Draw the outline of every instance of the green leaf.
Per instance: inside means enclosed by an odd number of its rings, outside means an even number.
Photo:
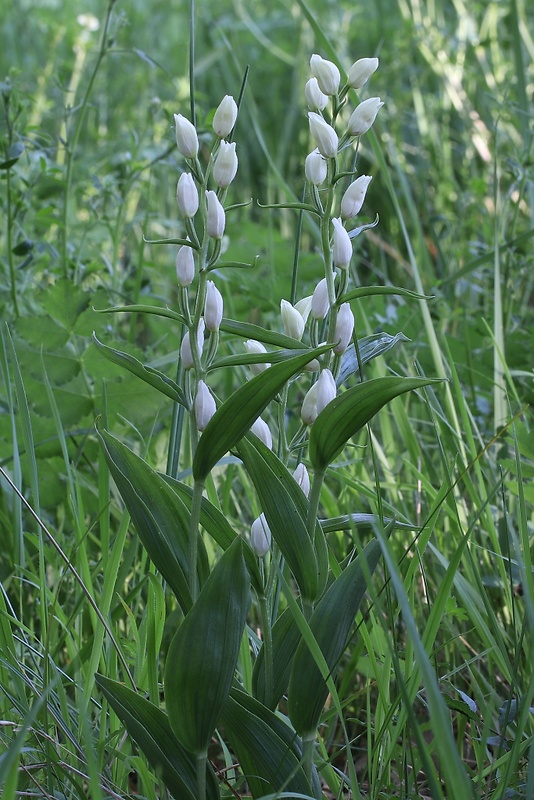
[[[44,311],[61,326],[70,333],[74,333],[74,329],[78,318],[90,305],[92,294],[84,291],[70,279],[63,278],[57,281],[42,294],[40,298]]]
[[[381,332],[363,338],[358,341],[358,354],[353,343],[349,346],[342,357],[340,369],[336,382],[338,387],[342,385],[348,378],[359,373],[360,367],[375,358],[391,350],[397,343],[405,341],[410,341],[401,331],[393,336],[385,332]]]
[[[98,350],[110,361],[122,367],[171,399],[187,408],[184,395],[181,389],[176,382],[166,376],[158,370],[143,364],[133,356],[122,351],[107,346],[100,342],[93,332],[93,341]]]
[[[442,379],[389,377],[381,377],[361,383],[340,394],[324,408],[311,427],[309,443],[309,457],[314,468],[323,471],[338,455],[351,437],[364,427],[371,418],[387,403],[396,397],[408,391],[441,382]]]
[[[301,633],[289,608],[286,608],[278,618],[272,628],[273,685],[271,697],[267,696],[265,681],[265,656],[263,646],[260,650],[254,666],[252,681],[253,692],[256,698],[267,707],[274,710],[288,687],[293,658],[301,637]]]
[[[190,511],[164,479],[128,448],[104,430],[97,430],[109,468],[135,525],[140,538],[152,561],[170,585],[184,614],[190,609],[192,604],[188,581],[189,569],[189,533]],[[199,539],[198,564],[198,578],[200,587],[206,580],[209,570],[206,549]]]
[[[303,598],[307,601],[313,602],[321,595],[325,588],[328,576],[328,556],[325,537],[320,526],[317,522],[315,534],[315,547],[308,533],[306,521],[308,501],[299,486],[279,458],[256,437],[251,436],[243,440],[238,446],[237,450],[254,485],[272,534],[287,562],[297,582]]]
[[[211,573],[192,608],[188,613],[170,644],[165,668],[164,683],[167,710],[172,729],[183,746],[196,755],[205,752],[231,688],[242,636],[251,599],[248,575],[242,553],[242,541],[238,537],[223,554]]]
[[[369,296],[384,295],[396,295],[418,300],[428,300],[433,299],[433,296],[426,296],[400,287],[392,286],[367,286],[353,289],[342,296],[337,301],[339,305],[345,302],[350,302],[351,300],[358,299]]]
[[[284,362],[272,366],[247,382],[229,397],[218,409],[201,435],[193,461],[193,474],[196,481],[204,481],[212,468],[222,456],[241,440],[268,404],[278,393],[292,376],[298,373],[313,359],[330,349],[331,345],[324,346],[307,351]]]
[[[301,742],[287,723],[257,700],[244,692],[233,688],[223,711],[222,723],[250,788],[253,798],[260,798],[272,792],[284,791],[299,793],[308,797],[320,797],[320,789],[316,769],[313,770],[313,786],[309,782],[301,765],[302,755]]]
[[[94,678],[113,709],[125,726],[129,734],[137,743],[156,773],[174,797],[180,800],[197,800],[196,760],[182,746],[172,731],[167,715],[149,701],[122,684],[98,674]],[[218,783],[212,767],[208,763],[207,784],[207,800],[217,800],[220,796]]]
[[[380,559],[381,549],[379,542],[374,540],[367,544],[363,551],[349,564],[331,585],[315,609],[309,621],[309,627],[332,675],[346,647],[355,617],[366,590],[366,574],[372,575]],[[290,718],[297,732],[301,735],[308,735],[316,730],[328,693],[327,683],[312,655],[306,641],[302,639],[297,649],[293,662],[288,692],[288,710]],[[362,558],[366,560],[367,568],[364,569]]]
[[[306,345],[300,341],[284,334],[269,330],[251,323],[246,323],[227,319],[223,319],[220,327],[225,333],[237,335],[245,339],[253,339],[262,343],[289,349],[297,350],[307,349]]]
[[[403,529],[413,531],[417,530],[418,526],[414,524],[401,522],[390,518],[381,518],[377,515],[365,513],[353,513],[353,514],[320,520],[320,524],[325,534],[337,531],[352,531],[357,528],[359,530],[372,531],[376,525],[384,525],[388,526],[391,524],[393,528]]]

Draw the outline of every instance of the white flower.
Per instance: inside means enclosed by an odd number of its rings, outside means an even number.
[[[348,345],[351,340],[354,328],[354,316],[349,303],[342,303],[338,311],[335,330],[334,339],[339,342],[334,348],[334,353],[341,354],[347,349]]]
[[[252,524],[250,533],[251,537],[251,546],[257,557],[262,557],[270,551],[272,535],[264,514],[262,513]]]
[[[330,308],[330,303],[328,290],[328,286],[326,278],[323,278],[317,285],[312,296],[311,313],[312,318],[316,320],[321,320],[325,318]]]
[[[193,218],[197,211],[199,206],[199,201],[198,192],[193,178],[190,173],[182,173],[178,181],[176,194],[178,207],[182,216],[186,218]]]
[[[219,329],[223,314],[223,298],[213,281],[207,281],[206,295],[204,316],[206,329],[213,332]]]
[[[255,340],[248,340],[244,342],[244,346],[248,354],[263,354],[267,352],[266,348],[259,342]],[[263,371],[271,366],[270,363],[258,363],[249,365],[252,373],[256,375]]]
[[[270,431],[269,427],[265,421],[259,417],[258,417],[250,429],[252,433],[256,435],[268,448],[272,450],[272,435]]]
[[[213,129],[217,136],[224,139],[230,134],[236,122],[238,111],[237,104],[232,96],[226,95],[218,106],[213,118]]]
[[[304,331],[305,321],[301,313],[290,303],[282,298],[281,303],[281,314],[284,331],[287,335],[300,341]]]
[[[308,115],[310,131],[313,138],[321,154],[326,158],[332,158],[336,156],[338,147],[338,136],[334,129],[325,121],[321,115],[315,112],[309,112]]]
[[[303,462],[301,462],[294,471],[293,476],[295,480],[307,498],[309,496],[310,488],[310,479],[309,474]]]
[[[315,382],[308,391],[304,398],[301,409],[301,418],[304,424],[311,425],[315,420],[317,416],[317,400],[318,382]]]
[[[186,158],[194,158],[198,155],[199,144],[196,130],[192,123],[180,114],[174,114],[176,138],[177,146],[181,154]]]
[[[215,401],[208,387],[204,381],[200,380],[197,387],[197,392],[195,400],[195,414],[198,431],[203,431],[212,417],[215,413],[216,407]]]
[[[366,133],[372,126],[380,109],[384,104],[379,97],[371,97],[360,103],[352,113],[349,119],[348,127],[348,131],[351,136],[360,136]]]
[[[349,185],[342,198],[341,203],[341,217],[344,219],[349,219],[356,216],[360,211],[366,196],[367,189],[372,179],[369,175],[361,175]]]
[[[335,95],[338,91],[340,80],[340,73],[338,67],[333,63],[314,53],[310,59],[310,69],[313,75],[317,80],[320,90],[327,95]]]
[[[305,175],[308,182],[316,186],[320,186],[325,180],[327,176],[327,163],[325,159],[321,154],[317,148],[306,157],[305,164]]]
[[[317,384],[317,401],[316,408],[317,416],[336,396],[336,384],[331,371],[328,368],[321,371]]]
[[[209,236],[216,239],[221,239],[224,233],[225,227],[225,212],[223,207],[214,191],[211,190],[206,192],[207,210],[207,216],[206,229]]]
[[[376,58],[362,58],[353,63],[349,70],[348,74],[347,85],[355,89],[358,89],[362,87],[379,66],[379,60]]]
[[[186,331],[180,347],[180,355],[183,368],[187,370],[194,367],[194,363],[191,346],[190,335],[190,331]],[[204,341],[204,335],[205,323],[203,318],[200,318],[197,333],[197,347],[199,358],[202,354]]]
[[[195,269],[194,256],[192,248],[188,246],[181,246],[177,252],[176,261],[176,272],[179,285],[183,287],[186,287],[190,285],[194,279],[195,273]]]
[[[328,102],[328,96],[320,90],[317,78],[313,77],[307,81],[304,91],[305,97],[309,110],[312,111],[323,110],[326,106]]]
[[[332,222],[334,226],[333,243],[333,261],[335,266],[344,269],[348,268],[352,255],[352,245],[350,237],[343,225],[341,219],[334,218]]]
[[[221,141],[219,150],[213,168],[213,178],[216,184],[221,188],[227,188],[233,180],[236,174],[238,166],[238,159],[235,151],[236,147],[236,143],[229,143],[225,141]]]

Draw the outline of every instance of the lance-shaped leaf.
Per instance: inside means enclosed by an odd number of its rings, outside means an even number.
[[[441,379],[383,377],[367,381],[351,388],[339,395],[326,406],[318,416],[311,428],[309,443],[309,457],[314,468],[323,471],[338,455],[351,437],[355,435],[384,405],[403,393],[435,383],[439,383]]]
[[[165,669],[164,682],[166,705],[172,729],[182,745],[196,755],[205,752],[231,688],[242,636],[251,598],[249,580],[242,553],[242,541],[238,538],[222,555],[170,644]]]
[[[278,393],[289,379],[300,371],[313,359],[330,349],[330,344],[307,351],[279,364],[274,365],[251,379],[230,396],[219,408],[209,422],[200,438],[193,461],[193,474],[196,480],[204,481],[212,468],[222,456],[241,440],[268,404]]]
[[[174,401],[179,403],[187,408],[184,395],[181,389],[176,382],[169,378],[157,369],[144,365],[132,355],[108,346],[99,341],[93,332],[93,341],[98,350],[110,361],[122,367]]]
[[[331,585],[316,607],[309,621],[310,630],[324,657],[327,666],[332,674],[346,647],[355,617],[366,590],[366,574],[372,575],[382,553],[379,541],[373,540],[367,544],[362,553],[351,562]],[[293,662],[288,692],[288,713],[296,731],[301,735],[308,735],[316,730],[328,693],[327,683],[312,655],[304,637],[298,646]],[[366,560],[367,568],[363,566],[362,557]]]
[[[239,535],[234,531],[224,514],[205,497],[202,497],[200,520],[200,524],[205,530],[223,550],[227,549]],[[255,590],[260,595],[263,591],[264,586],[257,558],[248,544],[243,540],[243,554],[252,584]],[[161,476],[178,495],[190,513],[192,505],[193,489],[189,486],[169,476],[163,475]]]
[[[306,524],[307,507],[308,501],[293,477],[278,457],[257,438],[247,437],[237,447],[238,452],[254,485],[273,537],[287,561],[304,599],[313,602],[322,594],[326,585],[328,574],[328,554],[324,532],[317,521],[314,542],[310,538]]]
[[[301,638],[301,632],[289,608],[286,608],[277,619],[272,628],[272,663],[273,684],[271,696],[267,695],[265,676],[265,654],[263,646],[259,652],[254,667],[252,678],[252,686],[255,697],[268,708],[274,710],[288,687],[293,657]]]
[[[358,342],[358,354],[353,343],[349,346],[342,357],[340,368],[336,381],[338,387],[342,385],[348,378],[359,373],[360,367],[375,358],[386,353],[394,347],[397,343],[410,340],[401,331],[393,336],[384,332],[361,338]]]
[[[96,682],[130,735],[137,743],[161,781],[174,797],[183,800],[197,800],[196,760],[182,746],[171,729],[167,715],[160,709],[124,685],[101,675],[95,675]],[[207,768],[207,800],[217,800],[220,796],[218,782],[209,762]]]
[[[314,768],[311,786],[301,765],[302,757],[302,749],[301,742],[289,725],[253,697],[237,689],[233,689],[223,710],[222,721],[232,747],[236,754],[251,791],[253,798],[260,798],[273,792],[283,791],[299,793],[308,797],[321,797],[317,773]]]
[[[189,569],[189,540],[190,510],[168,484],[164,478],[150,468],[148,464],[107,432],[97,429],[109,468],[133,521],[139,536],[152,561],[170,585],[184,613],[188,611],[192,604],[188,581]],[[208,560],[204,544],[199,539],[198,562],[197,566],[199,585],[203,585],[209,573]]]

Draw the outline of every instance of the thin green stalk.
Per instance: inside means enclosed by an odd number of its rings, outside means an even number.
[[[305,774],[310,784],[312,783],[313,758],[315,746],[316,734],[314,730],[314,732],[303,735],[302,740],[302,745],[303,757],[302,761]]]
[[[207,750],[197,754],[196,759],[197,781],[197,796],[198,800],[205,800],[206,796],[206,780],[207,758]]]
[[[314,543],[315,539],[315,532],[322,486],[326,472],[315,469],[314,471],[311,489],[310,491],[307,516],[307,528],[310,538]]]
[[[198,583],[197,569],[198,553],[198,544],[200,517],[202,498],[204,487],[204,481],[194,481],[190,525],[189,554],[189,586],[193,603],[197,600],[199,588]]]
[[[6,224],[7,254],[10,278],[10,288],[15,316],[17,319],[20,315],[17,298],[16,275],[13,254],[13,245],[12,238],[13,222],[12,199],[11,170],[10,168],[6,170],[6,179],[7,205]]]
[[[273,686],[273,653],[272,636],[271,613],[265,595],[259,597],[259,607],[262,623],[263,649],[265,669],[265,693],[268,698],[272,698]]]

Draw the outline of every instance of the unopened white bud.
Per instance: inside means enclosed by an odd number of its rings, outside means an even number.
[[[187,331],[184,336],[181,344],[180,351],[181,362],[184,369],[186,370],[194,367],[194,361],[191,346],[190,335],[190,331]],[[205,326],[204,319],[200,317],[197,333],[197,347],[199,358],[202,354],[204,341],[204,332]]]
[[[348,131],[351,136],[360,136],[366,133],[372,126],[380,109],[384,104],[379,97],[371,97],[360,103],[352,113],[349,119],[348,127]]]
[[[263,512],[252,524],[250,533],[251,539],[251,546],[256,556],[261,557],[265,556],[270,551],[272,537],[270,529]]]
[[[317,416],[336,396],[336,384],[331,371],[328,368],[321,371],[317,384],[317,407],[316,405]]]
[[[306,497],[310,496],[309,495],[310,489],[310,479],[308,471],[305,465],[301,462],[294,471],[293,476],[295,480],[302,490]]]
[[[328,286],[326,278],[323,278],[317,285],[312,296],[311,313],[312,318],[316,320],[321,320],[325,318],[330,307],[330,302],[328,290]]]
[[[304,91],[306,102],[310,111],[314,111],[323,110],[326,106],[328,102],[328,96],[321,91],[318,83],[317,78],[313,77],[307,81]]]
[[[180,114],[174,114],[176,138],[177,146],[181,154],[186,158],[194,158],[198,155],[199,144],[196,130],[192,123]]]
[[[316,381],[308,391],[304,398],[301,409],[301,418],[304,424],[311,425],[315,420],[317,416],[317,398],[318,384]]]
[[[334,338],[338,343],[334,348],[334,353],[341,354],[345,352],[352,338],[354,327],[354,316],[349,303],[342,303],[339,309],[336,324]]]
[[[333,250],[332,252],[334,265],[342,269],[347,269],[349,265],[352,255],[352,245],[350,237],[347,231],[343,225],[341,219],[334,218],[332,222],[334,226],[333,243]]]
[[[250,430],[254,434],[270,449],[272,449],[272,435],[268,425],[261,417],[258,417],[252,426]]]
[[[176,196],[179,210],[182,216],[186,218],[192,218],[197,212],[199,205],[198,191],[191,173],[182,173],[178,181]]]
[[[219,150],[213,168],[213,178],[216,184],[221,188],[227,188],[233,180],[236,174],[238,166],[238,159],[235,151],[237,147],[235,143],[229,143],[225,141],[221,141]]]
[[[303,317],[299,311],[290,303],[283,299],[281,302],[281,314],[284,331],[287,335],[300,341],[304,332],[305,322]]]
[[[207,214],[206,229],[209,236],[216,239],[221,239],[224,233],[225,227],[225,212],[223,207],[214,191],[211,190],[206,192],[207,210]]]
[[[195,414],[198,431],[204,431],[208,423],[216,411],[216,403],[208,387],[204,381],[200,380],[198,383],[197,392],[195,400]]]
[[[327,163],[325,159],[321,154],[317,148],[306,157],[305,164],[305,175],[308,182],[316,186],[322,185],[326,179],[327,175]]]
[[[207,281],[205,308],[204,316],[206,328],[210,331],[216,331],[219,329],[223,314],[223,297],[213,281]]]
[[[315,142],[321,154],[326,158],[332,158],[336,156],[339,142],[337,134],[332,126],[327,123],[319,113],[309,111],[308,115],[310,131],[311,135]]]
[[[236,122],[238,111],[237,104],[232,96],[226,95],[219,105],[214,115],[213,122],[213,129],[217,136],[224,139],[230,134]]]
[[[369,175],[361,175],[349,185],[342,198],[341,203],[341,217],[344,219],[349,219],[356,216],[360,211],[366,196],[367,189],[372,179]]]
[[[348,74],[347,85],[355,89],[358,89],[362,87],[379,66],[379,59],[375,57],[373,58],[362,58],[353,63],[349,70]]]
[[[176,272],[179,285],[183,287],[187,287],[193,282],[195,275],[195,269],[194,256],[192,248],[184,245],[179,248],[176,258]]]
[[[314,53],[310,59],[310,69],[313,75],[317,80],[321,91],[327,95],[335,95],[338,91],[340,80],[340,73],[338,67],[333,63]]]
[[[259,342],[255,340],[248,340],[244,342],[244,346],[248,354],[263,354],[267,352],[266,348]],[[251,372],[255,375],[260,373],[271,366],[270,363],[259,363],[250,365]]]

